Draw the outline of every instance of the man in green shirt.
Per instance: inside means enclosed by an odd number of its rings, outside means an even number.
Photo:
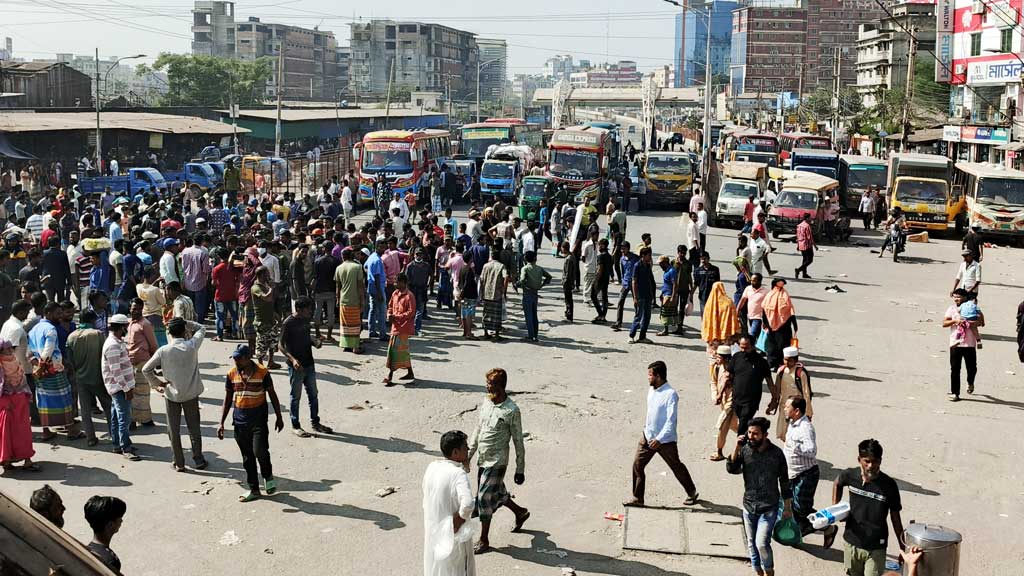
[[[524,255],[525,264],[520,273],[519,281],[523,289],[523,296],[522,300],[527,327],[527,340],[537,342],[539,329],[538,308],[539,290],[552,280],[552,276],[543,268],[536,264],[536,251],[527,251]]]
[[[234,162],[230,162],[225,168],[224,175],[224,188],[228,195],[229,200],[233,200],[237,201],[238,193],[240,189],[240,173],[239,169]]]
[[[93,327],[98,315],[91,309],[86,309],[81,313],[79,327],[68,336],[66,345],[67,353],[64,358],[64,364],[71,379],[77,389],[80,413],[87,438],[88,447],[96,446],[98,442],[92,418],[92,410],[98,400],[109,428],[111,412],[111,398],[106,390],[101,372],[102,349],[105,339],[103,333]]]
[[[362,311],[366,295],[366,278],[364,269],[355,259],[355,250],[346,247],[342,252],[342,264],[336,268],[334,279],[336,284],[337,298],[339,303],[341,328],[340,346],[346,351],[350,351],[356,354],[362,354],[360,343]]]
[[[276,312],[275,300],[276,296],[276,289],[271,282],[269,270],[262,265],[256,268],[256,279],[251,288],[251,294],[254,306],[255,318],[255,325],[257,336],[255,360],[261,363],[267,358],[267,369],[277,369],[281,366],[273,361],[274,350],[280,335],[280,326]]]
[[[493,514],[503,506],[507,507],[515,514],[515,527],[513,531],[518,532],[530,515],[529,511],[515,503],[508,493],[504,484],[504,476],[508,465],[510,440],[515,445],[516,455],[515,484],[522,485],[525,481],[525,453],[521,417],[518,407],[506,394],[507,372],[500,368],[492,368],[486,375],[486,386],[488,397],[478,409],[479,418],[477,428],[471,437],[467,466],[475,453],[478,457],[478,493],[476,501],[476,510],[481,522],[481,536],[474,549],[476,554],[490,551],[489,540],[489,529]]]

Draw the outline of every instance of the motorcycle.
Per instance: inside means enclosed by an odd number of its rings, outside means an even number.
[[[907,232],[901,227],[897,225],[892,225],[890,233],[890,241],[892,245],[893,259],[894,262],[898,262],[898,255],[906,250]]]

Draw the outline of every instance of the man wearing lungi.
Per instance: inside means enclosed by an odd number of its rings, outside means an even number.
[[[342,264],[335,270],[335,280],[337,287],[337,299],[339,303],[341,322],[341,334],[340,345],[344,350],[358,354],[362,353],[360,336],[361,330],[361,316],[366,297],[366,277],[362,266],[354,259],[355,253],[351,248],[344,248],[342,252]]]
[[[529,511],[515,503],[506,490],[504,479],[509,457],[509,440],[515,445],[516,455],[515,484],[522,485],[525,481],[525,453],[522,428],[521,413],[518,407],[506,394],[507,374],[503,368],[493,368],[486,375],[486,385],[488,397],[479,408],[479,420],[477,428],[471,437],[468,462],[472,460],[474,454],[478,455],[478,489],[475,512],[481,521],[481,532],[480,539],[475,546],[474,553],[479,554],[490,551],[489,540],[489,531],[492,515],[503,506],[507,507],[515,514],[515,526],[512,532],[518,532],[530,516]]]
[[[489,261],[484,266],[480,275],[480,294],[483,304],[483,316],[484,338],[490,338],[492,332],[494,340],[499,340],[503,316],[503,305],[509,282],[509,273],[505,265],[499,259],[498,250],[492,249]]]

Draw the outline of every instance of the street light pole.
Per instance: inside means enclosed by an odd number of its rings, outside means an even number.
[[[682,4],[675,0],[662,0],[670,4],[683,8],[684,12],[689,10],[705,17],[706,23],[705,76],[702,152],[702,183],[706,182],[710,161],[711,98],[712,78],[710,58],[711,52],[711,41],[712,13],[714,9],[714,0],[705,3],[705,7],[710,4],[712,10],[706,11],[693,8],[686,4]],[[682,73],[678,69],[677,74]]]
[[[480,78],[481,70],[483,67],[498,61],[502,60],[502,58],[497,58],[482,62],[478,61],[476,80],[476,122],[481,122],[480,82]]]
[[[95,64],[96,82],[95,99],[96,121],[96,169],[100,172],[102,164],[101,126],[100,113],[101,102],[100,93],[100,67],[98,46],[95,51]],[[123,60],[143,58],[147,55],[138,54],[140,55],[129,56],[116,59],[112,65],[107,70],[103,78],[104,86],[106,86],[106,80],[110,72]]]

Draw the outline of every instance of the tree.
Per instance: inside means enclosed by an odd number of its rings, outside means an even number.
[[[242,107],[264,102],[264,85],[273,76],[270,58],[246,61],[199,55],[184,55],[161,53],[151,68],[143,65],[137,69],[140,74],[153,70],[166,71],[168,79],[168,91],[161,99],[161,106],[218,106],[227,107],[232,101]]]

